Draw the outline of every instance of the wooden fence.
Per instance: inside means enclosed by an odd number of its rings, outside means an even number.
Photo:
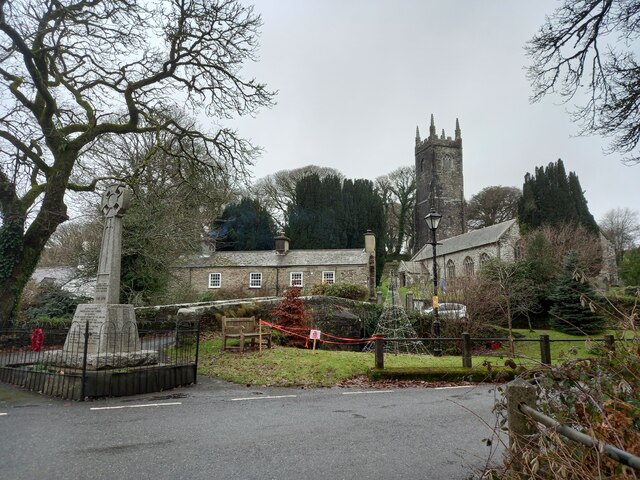
[[[467,368],[472,368],[473,362],[473,351],[472,344],[477,343],[489,344],[496,343],[505,344],[523,342],[538,342],[540,349],[540,363],[550,365],[552,364],[551,344],[555,342],[584,342],[584,339],[579,340],[569,339],[550,339],[549,335],[545,334],[540,335],[538,339],[510,338],[474,338],[468,333],[463,333],[461,338],[386,338],[382,336],[374,336],[375,350],[375,368],[380,369],[384,369],[384,348],[386,342],[414,342],[433,343],[437,341],[444,343],[449,342],[455,342],[461,345],[461,355],[462,367]],[[615,342],[618,341],[613,335],[605,335],[601,338],[592,338],[591,341],[596,342],[602,342],[606,349],[611,350],[615,350]]]
[[[537,397],[536,387],[529,382],[520,379],[516,379],[508,384],[506,391],[508,428],[509,432],[509,450],[514,453],[513,457],[515,462],[512,466],[516,469],[520,467],[517,453],[521,447],[525,445],[530,437],[535,431],[533,423],[531,419],[554,430],[565,438],[591,448],[596,448],[618,462],[640,471],[640,457],[636,456],[607,443],[598,440],[566,425],[561,424],[552,418],[535,409]]]

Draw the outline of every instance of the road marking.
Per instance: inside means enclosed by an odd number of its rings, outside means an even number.
[[[0,416],[4,416],[8,415],[8,413],[0,413]]]
[[[453,386],[441,387],[437,387],[433,388],[436,390],[445,389],[452,389],[469,388],[473,388],[476,386],[474,385],[465,385],[461,386]]]
[[[388,393],[392,393],[395,391],[393,390],[381,390],[379,391],[364,391],[346,392],[342,392],[342,395],[352,395],[369,394]]]
[[[93,407],[89,410],[111,410],[116,409],[133,408],[154,407],[174,405],[181,405],[183,402],[173,402],[169,403],[156,403],[150,404],[128,405],[115,406],[103,407]]]
[[[296,395],[281,395],[279,396],[270,396],[250,397],[234,398],[230,400],[233,401],[254,400],[259,399],[269,399],[290,398],[295,398],[298,396]]]

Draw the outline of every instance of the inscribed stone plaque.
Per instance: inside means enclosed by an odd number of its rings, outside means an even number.
[[[88,323],[87,353],[101,353],[132,352],[141,349],[133,305],[82,304],[77,307],[69,334],[65,343],[63,350],[69,352],[80,353],[84,352],[85,331]]]

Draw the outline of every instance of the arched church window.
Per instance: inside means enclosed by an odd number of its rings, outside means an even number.
[[[486,253],[482,253],[480,257],[480,266],[481,268],[487,264],[490,260],[490,256]]]
[[[465,275],[470,277],[475,275],[474,274],[474,262],[472,258],[468,256],[464,259],[464,269]]]
[[[519,239],[516,243],[514,249],[514,257],[516,261],[520,261],[524,259],[525,253],[525,248],[524,241],[523,239]]]
[[[448,260],[446,265],[447,271],[447,278],[451,279],[455,278],[455,265],[453,261],[452,260]]]

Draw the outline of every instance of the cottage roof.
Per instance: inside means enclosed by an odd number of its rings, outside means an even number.
[[[482,246],[496,243],[505,235],[508,230],[514,226],[516,220],[511,220],[501,223],[442,240],[437,247],[437,256],[446,255],[465,250]],[[413,257],[409,262],[417,262],[432,258],[432,245],[426,243]]]
[[[331,265],[368,265],[370,255],[362,249],[327,249],[325,250],[289,250],[285,255],[278,255],[273,250],[263,251],[221,251],[213,252],[209,255],[197,255],[186,258],[176,266],[183,267],[297,267]]]
[[[35,283],[39,283],[46,279],[49,279],[60,285],[65,284],[76,277],[76,268],[67,266],[59,266],[55,267],[37,267],[32,274],[31,278]]]

